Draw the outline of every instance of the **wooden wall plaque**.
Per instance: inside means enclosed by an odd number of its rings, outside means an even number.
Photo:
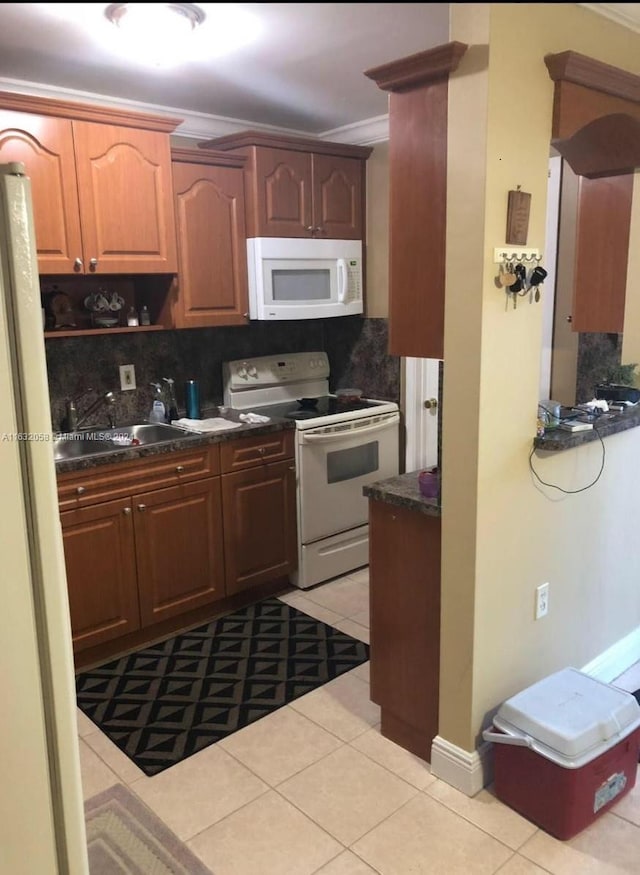
[[[507,224],[505,241],[507,244],[526,245],[527,241],[531,195],[518,189],[509,191],[508,196]]]

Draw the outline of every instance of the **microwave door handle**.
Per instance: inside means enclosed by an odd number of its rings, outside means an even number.
[[[340,257],[337,261],[338,291],[338,303],[344,303],[346,297],[348,285],[348,273],[346,260]]]

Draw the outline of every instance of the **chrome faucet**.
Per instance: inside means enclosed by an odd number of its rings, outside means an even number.
[[[95,390],[89,388],[76,399],[72,398],[67,399],[66,404],[66,414],[63,426],[66,431],[71,432],[77,431],[86,420],[102,406],[107,404],[107,414],[110,429],[115,426],[115,404],[117,399],[114,391],[108,391],[99,397],[80,415],[78,415],[77,405],[88,393]]]

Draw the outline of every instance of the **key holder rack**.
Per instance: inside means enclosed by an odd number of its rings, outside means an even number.
[[[539,250],[535,248],[514,248],[505,246],[494,248],[494,260],[499,266],[498,274],[495,279],[497,288],[504,288],[507,297],[506,302],[512,301],[515,310],[518,298],[528,296],[530,303],[539,302],[541,296],[539,287],[547,276],[547,272],[540,264],[542,257]]]

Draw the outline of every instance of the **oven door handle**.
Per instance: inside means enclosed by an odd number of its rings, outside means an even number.
[[[308,434],[302,431],[302,443],[329,443],[335,441],[358,436],[379,433],[388,428],[397,425],[399,418],[394,417],[384,423],[358,429],[345,430],[322,434]]]

